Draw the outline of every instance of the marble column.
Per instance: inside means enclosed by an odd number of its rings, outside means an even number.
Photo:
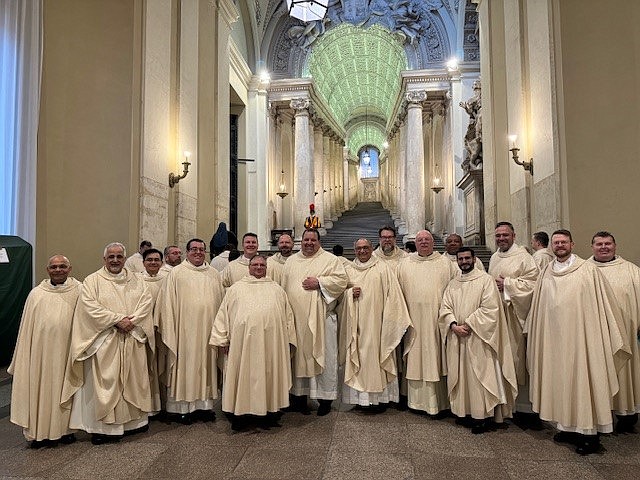
[[[406,188],[407,172],[407,127],[402,120],[399,127],[398,144],[399,149],[398,162],[398,204],[396,213],[395,224],[399,234],[404,235],[408,233],[406,222],[407,200],[408,193]],[[414,208],[413,199],[408,203],[412,206],[409,208]]]
[[[304,222],[308,214],[309,203],[313,201],[313,175],[314,171],[310,140],[309,109],[310,103],[308,99],[295,99],[290,101],[290,106],[295,112],[294,151],[294,192],[293,196],[294,200],[294,224],[296,240],[299,240],[304,230]]]
[[[316,214],[321,220],[322,227],[324,227],[324,197],[323,193],[324,187],[324,163],[323,140],[322,122],[317,119],[314,123],[313,135],[314,133],[314,148],[313,152],[314,170],[314,201]]]
[[[427,91],[414,91],[405,93],[408,104],[406,132],[405,190],[408,203],[404,212],[407,224],[407,235],[412,236],[425,227],[425,207],[424,172],[424,145],[422,127],[422,104],[427,98]]]
[[[322,145],[323,159],[322,165],[323,171],[323,188],[322,192],[323,198],[323,223],[326,228],[332,228],[333,224],[331,218],[331,210],[332,208],[330,190],[330,146],[329,131],[326,127],[323,131]]]
[[[331,202],[332,206],[331,211],[331,220],[335,222],[338,220],[339,206],[338,204],[336,170],[335,163],[336,165],[336,145],[335,136],[333,133],[330,138],[329,146],[330,170],[330,182]]]
[[[348,151],[346,148],[342,148],[343,158],[343,207],[345,211],[350,208],[349,195],[349,168]]]

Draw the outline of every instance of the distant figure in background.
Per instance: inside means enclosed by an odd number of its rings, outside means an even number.
[[[305,220],[304,225],[305,229],[317,229],[321,227],[321,223],[319,217],[315,215],[315,206],[313,203],[309,205],[310,214]]]
[[[337,244],[332,247],[332,253],[339,258],[342,263],[346,266],[351,261],[343,256],[344,250],[343,246],[339,244]]]
[[[533,234],[531,241],[531,246],[534,251],[532,256],[540,271],[542,271],[547,265],[553,261],[555,257],[553,253],[549,248],[549,237],[547,233],[542,231]]]
[[[457,261],[456,254],[459,249],[463,246],[463,241],[461,236],[455,233],[452,233],[447,236],[445,240],[445,244],[446,254],[451,261],[457,266]],[[485,271],[485,268],[481,260],[477,257],[475,257],[476,261],[474,268],[479,269],[477,270]]]
[[[143,263],[143,253],[148,249],[152,248],[152,243],[147,240],[143,240],[140,244],[139,251],[135,253],[128,258],[126,260],[124,267],[128,269],[131,273],[141,273],[145,271]]]
[[[30,443],[31,449],[58,443],[72,443],[76,439],[69,427],[70,410],[61,407],[60,402],[71,335],[72,321],[77,299],[80,293],[81,283],[69,276],[73,267],[64,255],[55,255],[49,259],[46,269],[50,279],[44,280],[30,292],[24,308],[16,346],[12,362],[7,371],[13,376],[11,404],[11,422],[23,427],[23,434]]]
[[[412,240],[408,241],[404,244],[404,250],[409,253],[413,253],[417,251],[416,245],[415,241],[410,241]]]
[[[217,229],[210,242],[210,259],[218,255],[225,250],[225,246],[228,244],[232,244],[236,249],[238,246],[238,240],[235,234],[227,229],[225,222],[220,222]]]
[[[170,245],[165,248],[163,254],[164,259],[164,263],[160,270],[167,273],[174,267],[178,265],[182,262],[182,254],[181,250],[178,246],[174,245]]]

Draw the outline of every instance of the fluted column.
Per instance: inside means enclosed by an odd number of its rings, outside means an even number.
[[[406,181],[405,190],[407,194],[406,198],[410,205],[406,205],[405,215],[408,235],[412,236],[425,227],[425,201],[424,178],[424,147],[422,129],[422,103],[428,98],[425,90],[406,93],[406,99],[408,103],[406,146]]]
[[[330,139],[330,182],[332,202],[332,206],[331,217],[333,221],[338,221],[339,212],[338,195],[336,169],[336,142],[335,137],[333,134]]]
[[[296,239],[300,239],[304,228],[304,223],[305,219],[308,214],[308,207],[313,199],[313,182],[312,180],[314,171],[310,140],[309,113],[308,109],[310,104],[309,100],[305,99],[295,99],[290,102],[290,106],[295,112],[294,150],[295,154],[294,159],[294,223]]]

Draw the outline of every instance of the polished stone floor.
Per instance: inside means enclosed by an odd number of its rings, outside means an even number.
[[[416,414],[389,409],[385,414],[371,415],[352,411],[344,404],[325,417],[288,413],[282,419],[280,428],[235,433],[217,408],[218,420],[212,423],[198,423],[188,426],[152,421],[148,432],[129,437],[116,444],[93,446],[87,434],[79,434],[76,444],[36,450],[28,449],[19,428],[10,423],[8,417],[0,418],[0,478],[123,479],[145,478],[188,479],[341,479],[472,479],[476,478],[505,479],[640,479],[640,434],[603,436],[603,452],[586,457],[577,456],[572,447],[553,443],[553,429],[538,431],[523,430],[515,426],[477,436],[455,424],[453,419],[433,420]]]

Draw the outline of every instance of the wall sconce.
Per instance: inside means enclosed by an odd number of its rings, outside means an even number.
[[[284,199],[288,194],[288,192],[286,192],[285,180],[284,176],[284,172],[282,169],[281,174],[281,178],[279,187],[279,191],[276,193],[280,198]]]
[[[509,135],[509,140],[511,144],[510,152],[512,153],[512,157],[515,163],[523,167],[525,171],[529,171],[532,176],[533,174],[533,158],[530,158],[527,162],[527,160],[520,161],[518,155],[519,149],[516,144],[517,139],[517,135]]]
[[[444,189],[444,186],[442,185],[442,181],[440,177],[440,173],[438,164],[436,163],[434,171],[434,176],[432,182],[431,190],[435,192],[437,194]]]
[[[189,166],[192,164],[188,161],[192,153],[188,151],[184,151],[185,160],[186,161],[182,162],[183,167],[183,171],[182,175],[179,175],[172,173],[169,174],[169,187],[172,188],[182,179],[186,177],[189,171]]]

